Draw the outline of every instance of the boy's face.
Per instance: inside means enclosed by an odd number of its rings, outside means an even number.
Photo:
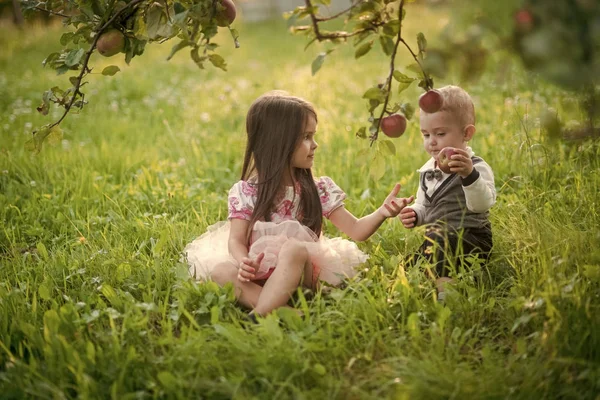
[[[430,114],[420,110],[420,126],[425,150],[430,155],[434,157],[445,147],[452,147],[461,149],[465,149],[467,142],[470,138],[467,132],[467,127],[462,127],[451,113],[443,111]]]

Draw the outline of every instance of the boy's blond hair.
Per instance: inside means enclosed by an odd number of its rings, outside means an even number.
[[[475,125],[475,115],[473,102],[469,94],[463,89],[457,86],[449,85],[444,87],[437,89],[442,95],[443,99],[443,103],[442,108],[438,111],[446,111],[452,114],[458,121],[462,127],[469,125]]]

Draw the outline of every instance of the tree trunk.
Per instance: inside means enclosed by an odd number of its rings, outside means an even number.
[[[23,15],[21,9],[19,0],[12,0],[13,8],[13,20],[16,25],[21,26],[22,26],[24,22]]]

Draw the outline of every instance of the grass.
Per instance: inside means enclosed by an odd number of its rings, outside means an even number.
[[[416,117],[403,137],[394,140],[395,154],[383,154],[387,172],[378,182],[370,179],[370,160],[376,150],[353,135],[368,117],[361,93],[386,74],[387,62],[375,52],[355,62],[350,47],[334,52],[314,78],[309,65],[323,45],[304,50],[304,39],[288,35],[282,22],[239,26],[242,47],[236,50],[225,34],[219,40],[230,71],[198,70],[183,52],[167,63],[169,44],[151,46],[128,67],[120,60],[93,58],[96,70],[115,62],[123,70],[113,77],[92,76],[86,88],[90,103],[81,114],[69,116],[62,125],[65,137],[35,156],[23,149],[32,130],[50,121],[35,112],[43,91],[55,85],[66,86],[67,79],[41,67],[42,58],[59,47],[60,28],[32,26],[23,31],[0,26],[0,288],[0,398],[229,398],[434,399],[557,398],[596,399],[600,388],[600,220],[598,146],[595,142],[551,142],[540,132],[538,115],[550,105],[570,120],[583,120],[574,98],[522,72],[518,63],[494,54],[485,77],[476,83],[460,82],[451,75],[436,84],[463,84],[475,98],[479,130],[471,146],[494,168],[499,199],[491,214],[496,244],[491,265],[464,272],[444,307],[435,302],[433,286],[421,270],[404,270],[400,260],[420,244],[422,230],[406,231],[396,221],[388,221],[370,240],[358,245],[372,256],[359,278],[327,295],[307,299],[299,293],[297,303],[307,318],[281,310],[250,329],[242,327],[244,312],[235,304],[232,289],[190,281],[179,251],[209,225],[226,217],[226,192],[240,176],[245,110],[258,95],[277,87],[312,100],[319,113],[319,152],[315,174],[331,176],[348,194],[347,208],[358,216],[373,211],[398,179],[404,196],[417,192],[417,169],[425,160]],[[437,30],[443,12],[414,7],[409,10],[419,27],[407,23],[408,37]],[[420,91],[411,87],[403,97],[414,102]],[[339,235],[329,223],[325,234]]]

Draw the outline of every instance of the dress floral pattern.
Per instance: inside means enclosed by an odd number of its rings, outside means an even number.
[[[258,191],[256,186],[246,181],[241,180],[234,185],[230,190],[228,199],[229,205],[228,209],[229,211],[228,219],[239,219],[250,220],[255,206],[256,198]],[[328,218],[333,211],[339,207],[344,205],[346,195],[339,186],[338,187],[330,177],[322,177],[315,181],[323,210],[323,216]],[[288,186],[284,197],[278,204],[275,211],[271,216],[271,222],[279,222],[287,220],[296,219],[298,214],[299,200],[298,190],[295,196],[293,188]]]

